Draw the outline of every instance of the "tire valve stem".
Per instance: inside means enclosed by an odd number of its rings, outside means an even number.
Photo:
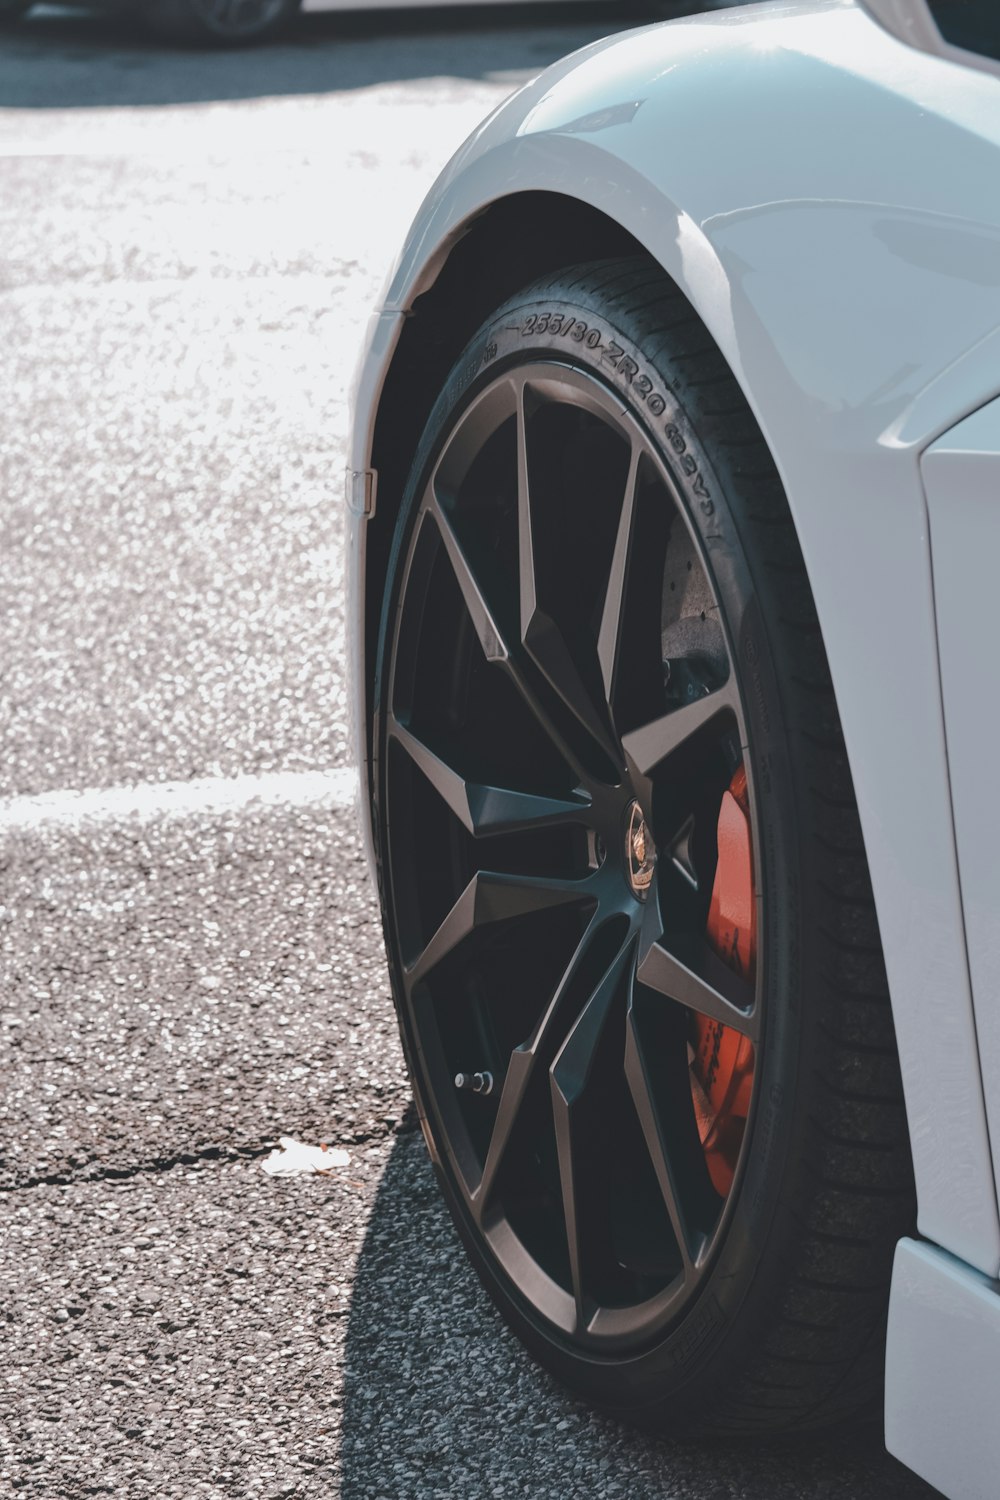
[[[455,1086],[458,1090],[487,1095],[492,1091],[494,1082],[492,1073],[487,1071],[470,1073],[458,1073],[455,1077]]]

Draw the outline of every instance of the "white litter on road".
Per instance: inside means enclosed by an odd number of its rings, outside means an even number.
[[[326,1174],[335,1168],[347,1166],[350,1160],[348,1153],[342,1149],[323,1145],[318,1147],[306,1145],[290,1137],[279,1137],[279,1146],[262,1162],[263,1170],[270,1175],[283,1176]]]
[[[0,800],[0,831],[49,823],[75,824],[93,821],[107,822],[198,814],[218,815],[252,808],[287,805],[297,807],[311,806],[346,807],[354,800],[358,776],[353,769],[345,768],[321,772],[283,772],[142,784],[135,786],[60,791]]]

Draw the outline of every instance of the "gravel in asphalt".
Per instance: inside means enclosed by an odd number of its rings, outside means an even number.
[[[6,978],[2,1033],[7,1062],[0,1116],[0,1185],[134,1172],[205,1156],[224,1157],[256,1152],[282,1132],[347,1142],[381,1137],[401,1123],[409,1097],[386,991],[381,935],[351,807],[283,805],[221,814],[54,824],[7,835],[5,892]]]
[[[5,1320],[0,1389],[6,1416],[0,1456],[0,1492],[34,1496],[229,1497],[371,1500],[445,1496],[632,1497],[636,1500],[905,1500],[929,1492],[884,1457],[875,1433],[828,1439],[798,1447],[660,1443],[594,1414],[568,1398],[528,1360],[485,1300],[456,1243],[419,1137],[411,1134],[354,1148],[350,1165],[331,1178],[270,1179],[252,1162],[209,1162],[112,1180],[40,1187],[8,1199],[0,1290]]]

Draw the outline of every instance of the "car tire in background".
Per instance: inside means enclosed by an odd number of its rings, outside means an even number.
[[[881,1390],[886,1309],[894,1244],[914,1223],[913,1180],[892,1018],[859,821],[820,629],[784,490],[754,417],[710,334],[657,266],[637,258],[587,264],[537,282],[499,308],[468,345],[443,388],[416,453],[394,540],[380,629],[376,690],[374,822],[385,932],[401,1031],[425,1134],[445,1196],[473,1264],[504,1317],[543,1364],[585,1398],[630,1418],[688,1434],[810,1428],[873,1411]]]
[[[176,41],[219,47],[250,45],[270,40],[280,35],[288,26],[300,8],[301,0],[154,0],[147,12],[148,24],[160,35]]]

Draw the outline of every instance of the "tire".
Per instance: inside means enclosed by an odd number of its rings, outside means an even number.
[[[274,39],[286,29],[300,8],[301,0],[154,0],[147,13],[149,25],[158,34],[171,40],[206,46],[235,47],[260,43]]]
[[[894,1245],[915,1221],[912,1171],[890,1005],[860,827],[826,658],[797,538],[775,466],[741,391],[693,309],[653,262],[632,258],[583,265],[532,284],[489,318],[458,360],[435,405],[414,460],[390,556],[377,656],[374,821],[385,937],[401,1032],[427,1145],[466,1251],[504,1318],[543,1365],[581,1396],[628,1419],[686,1435],[811,1429],[874,1413],[882,1386],[885,1318]]]

